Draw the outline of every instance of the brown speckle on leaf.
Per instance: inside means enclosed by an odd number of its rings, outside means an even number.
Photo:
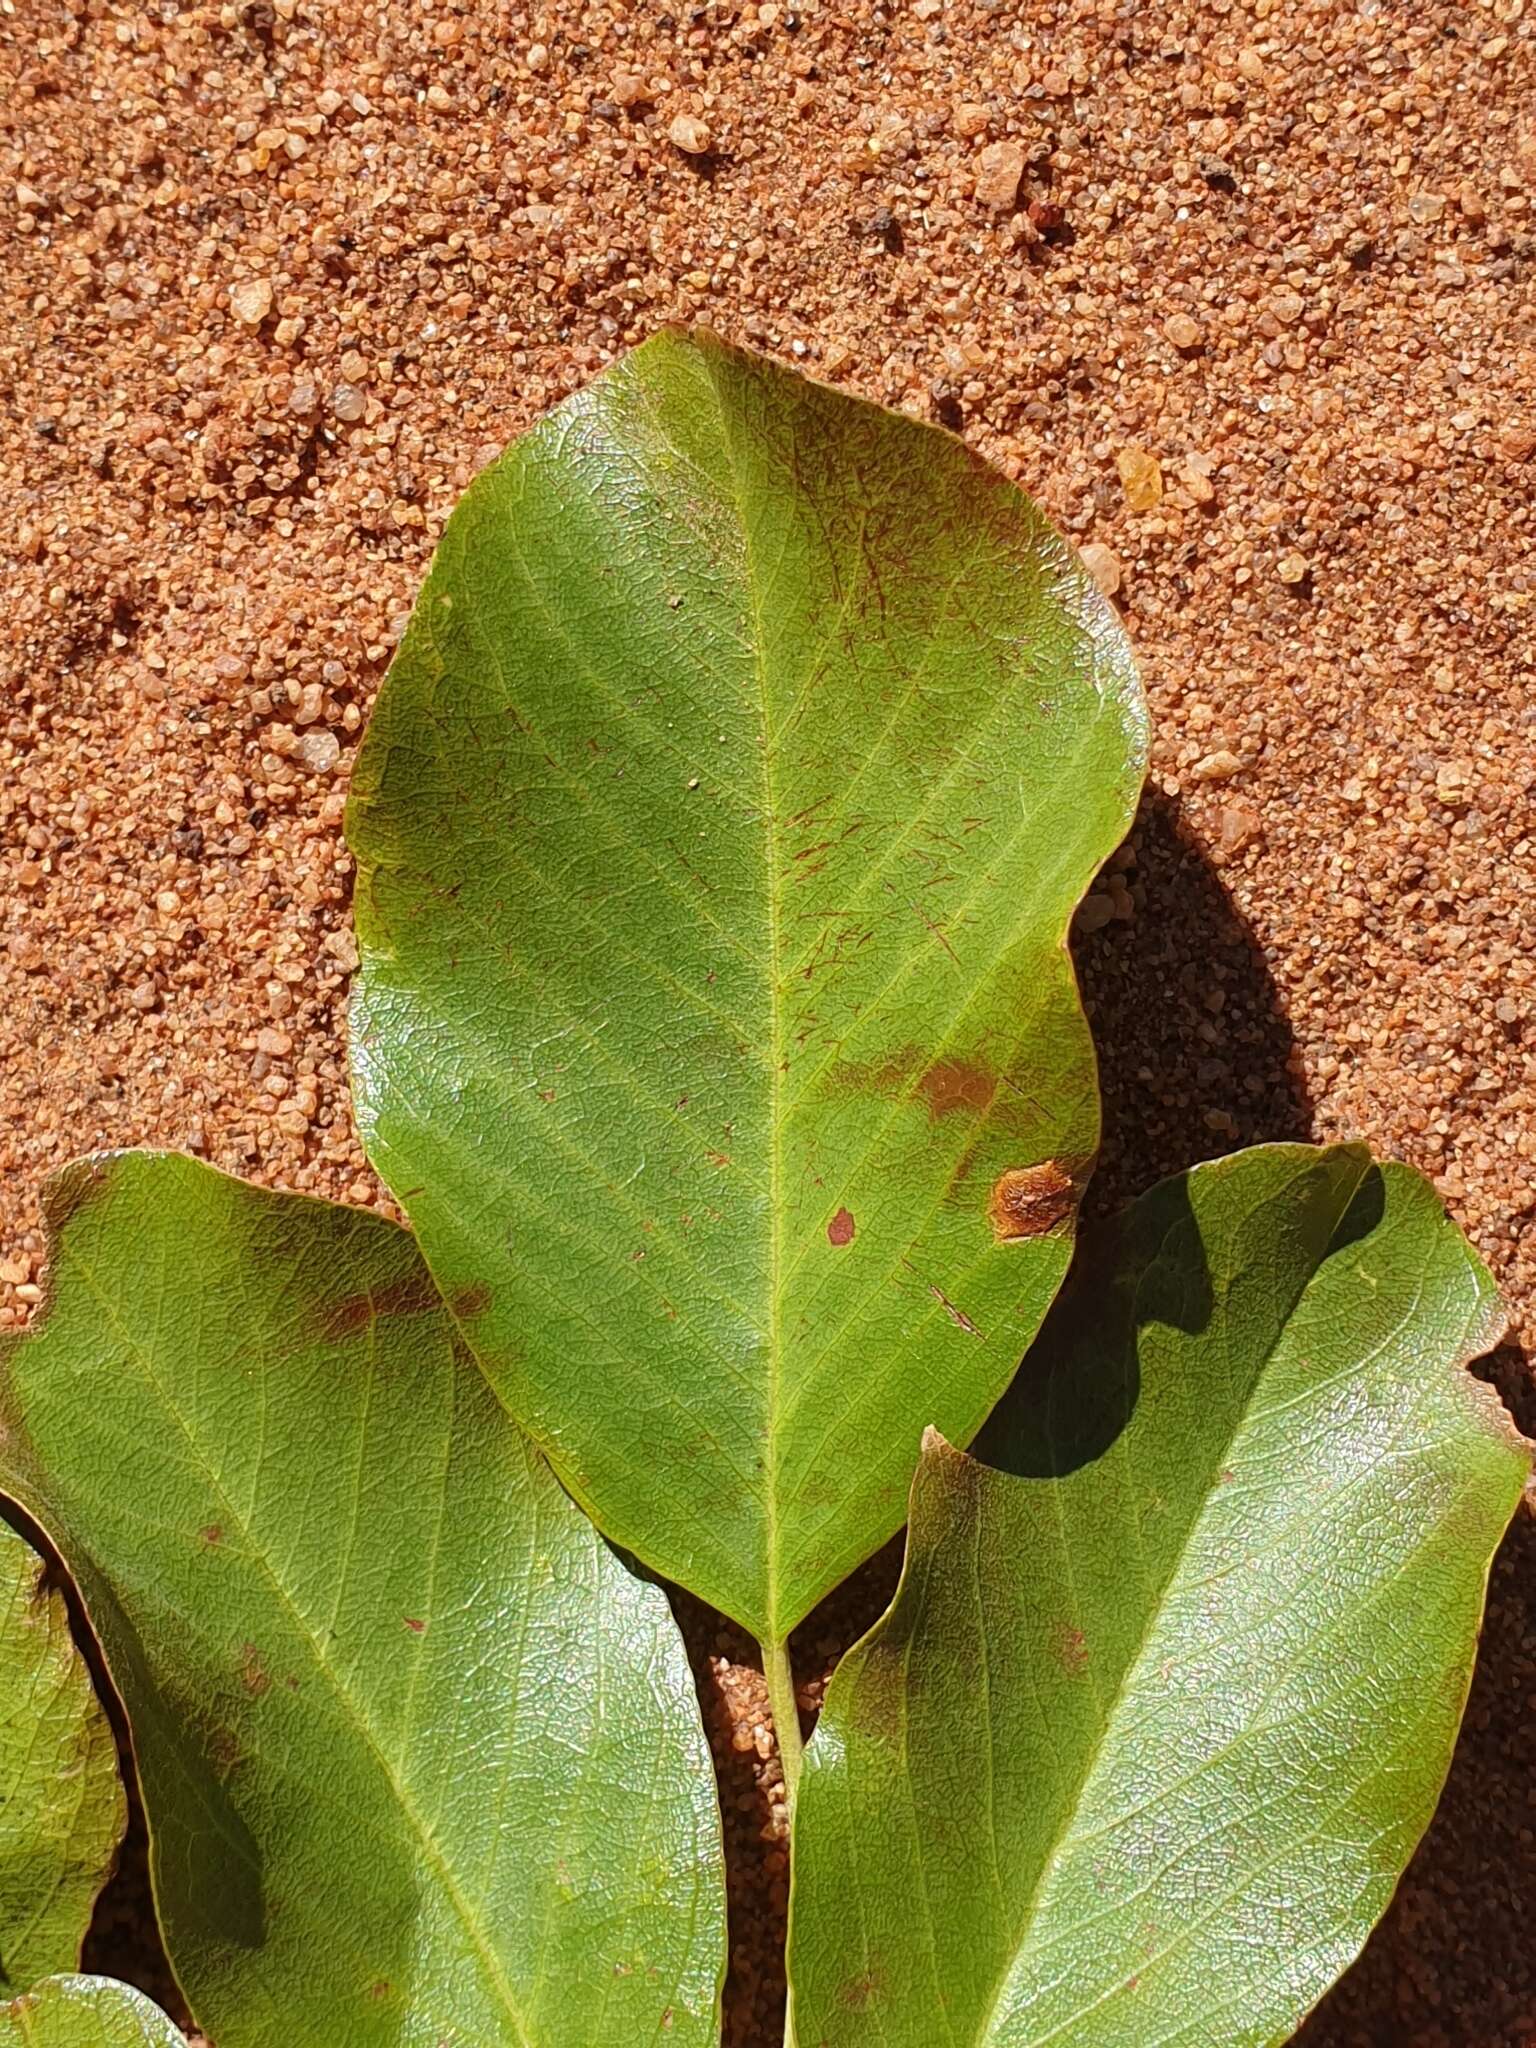
[[[998,1241],[1007,1242],[1044,1235],[1072,1214],[1077,1197],[1073,1176],[1055,1160],[1032,1167],[1007,1169],[994,1184],[989,1203],[989,1216]]]
[[[1058,1627],[1054,1644],[1056,1657],[1068,1677],[1079,1677],[1085,1672],[1090,1660],[1084,1634],[1080,1628],[1063,1623]]]
[[[254,1698],[259,1698],[270,1689],[271,1680],[258,1650],[254,1644],[248,1642],[243,1646],[241,1665],[241,1681],[248,1694]]]
[[[223,1531],[221,1526],[216,1524],[203,1527],[199,1532],[201,1540],[207,1547],[216,1547],[223,1543]]]
[[[441,1307],[441,1300],[428,1273],[423,1269],[372,1293],[363,1292],[350,1295],[321,1309],[319,1317],[319,1332],[327,1341],[337,1341],[364,1331],[378,1317],[424,1313]]]
[[[871,1965],[856,1977],[849,1980],[842,1986],[837,1995],[839,2005],[851,2011],[861,2011],[868,2007],[882,1989],[882,1975],[878,1968]]]
[[[856,1233],[855,1219],[850,1211],[845,1207],[840,1207],[827,1226],[827,1236],[829,1243],[835,1247],[842,1247],[852,1242]]]
[[[957,1111],[968,1110],[980,1113],[990,1106],[998,1085],[995,1076],[968,1062],[957,1059],[947,1059],[935,1063],[925,1071],[918,1086],[928,1104],[930,1117],[935,1120]]]

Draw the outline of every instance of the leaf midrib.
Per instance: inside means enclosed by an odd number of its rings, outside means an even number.
[[[1085,1789],[1097,1771],[1113,1725],[1134,1673],[1138,1670],[1165,1603],[1164,1596],[1178,1578],[1202,1524],[1211,1489],[1207,1482],[1177,1551],[1152,1600],[1133,1652],[1127,1658],[1113,1693],[1102,1710],[1101,1725],[1077,1779],[1075,1792],[1040,1860],[1028,1911],[1006,1958],[979,2026],[969,2037],[970,2048],[996,2048],[995,2025],[1016,1964],[1030,1942],[1041,1907],[1050,1868],[1072,1835]],[[1306,1272],[1255,1370],[1252,1384],[1226,1439],[1228,1447],[1244,1433],[1275,1354],[1328,1253]],[[1188,1219],[1177,1217],[1139,1275],[1137,1293],[1162,1256],[1170,1238]],[[1369,1170],[1369,1159],[1357,1160],[1358,1172],[1334,1220],[1335,1231]],[[1060,1480],[1047,1482],[1056,1498]],[[1265,1206],[1278,1197],[1271,1192]]]
[[[751,641],[758,712],[761,720],[761,764],[769,1016],[768,1145],[769,1254],[763,1495],[765,1588],[772,1640],[780,1641],[779,1596],[781,1534],[778,1511],[779,1412],[782,1398],[782,1358],[781,1295],[783,1216],[782,1131],[781,1127],[783,1048],[780,991],[781,941],[778,889],[779,838],[773,768],[775,738],[770,717],[762,608],[762,591],[740,459],[731,427],[732,410],[721,393],[715,355],[706,349],[703,357],[716,405],[733,504],[742,537],[743,561],[751,613]]]

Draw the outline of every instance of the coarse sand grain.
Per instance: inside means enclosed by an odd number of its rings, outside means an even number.
[[[1527,0],[1039,0],[811,0],[657,8],[341,0],[0,0],[4,607],[0,723],[0,1322],[21,1323],[40,1297],[39,1178],[93,1146],[176,1144],[258,1181],[382,1206],[348,1113],[342,1009],[352,966],[342,796],[369,704],[446,513],[476,468],[550,404],[665,321],[703,322],[852,390],[946,423],[1042,497],[1125,613],[1153,699],[1157,742],[1147,803],[1081,916],[1077,951],[1103,1054],[1109,1142],[1093,1199],[1101,1209],[1192,1159],[1262,1137],[1359,1135],[1428,1172],[1507,1290],[1515,1336],[1487,1370],[1529,1432],[1536,1420],[1526,1349],[1536,1332],[1536,680],[1532,667],[1536,458],[1536,11]],[[1496,1563],[1485,1649],[1445,1803],[1380,1932],[1302,2037],[1308,2048],[1531,2048],[1536,2042],[1536,1530],[1524,1513]],[[749,1645],[681,1601],[719,1764],[733,1862],[729,2048],[778,2043],[786,1864],[778,1764]],[[804,1705],[892,1582],[886,1555],[800,1631]],[[168,1996],[131,1855],[92,1953]]]

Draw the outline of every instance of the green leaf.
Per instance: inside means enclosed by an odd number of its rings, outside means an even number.
[[[0,2005],[0,2048],[186,2048],[183,2036],[145,1996],[125,1985],[104,1978],[75,1975],[53,1975],[6,2005]]]
[[[1283,2041],[1355,1954],[1384,1907],[1439,1795],[1467,1693],[1488,1568],[1527,1472],[1527,1455],[1493,1393],[1459,1368],[1498,1337],[1503,1320],[1489,1277],[1418,1176],[1344,1147],[1262,1147],[1166,1182],[1134,1205],[1084,1259],[979,1450],[1010,1468],[999,1473],[929,1437],[914,1488],[905,1575],[891,1610],[838,1669],[810,1750],[795,1822],[791,1975],[800,2048],[1153,2048],[1175,2042],[1250,2048]]]
[[[132,1725],[151,1836],[151,1870],[169,1956],[199,2023],[225,2048],[609,2048],[616,2041],[712,2045],[724,1956],[724,1900],[716,1793],[688,1666],[662,1591],[631,1576],[562,1492],[461,1349],[409,1236],[375,1215],[254,1189],[183,1158],[127,1154],[73,1168],[52,1185],[53,1301],[39,1329],[11,1352],[0,1398],[0,1477],[55,1540],[75,1575]]]
[[[1067,1267],[1075,1202],[1099,1141],[1094,1059],[1063,942],[1073,905],[1127,826],[1143,774],[1144,709],[1117,619],[1038,508],[947,434],[854,401],[708,338],[660,335],[557,410],[476,481],[450,520],[359,758],[348,817],[363,967],[353,1014],[353,1076],[369,1154],[400,1199],[482,1365],[608,1534],[772,1642],[900,1524],[922,1423],[967,1442],[1008,1381]]]
[[[44,1583],[44,1564],[18,1534],[0,1524],[0,1994],[20,1990],[53,1971],[76,1967],[95,1904],[126,1822],[126,1806],[112,1732],[72,1638],[62,1594]]]

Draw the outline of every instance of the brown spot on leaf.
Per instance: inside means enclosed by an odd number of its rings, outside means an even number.
[[[428,1273],[423,1268],[375,1292],[354,1293],[324,1307],[318,1315],[319,1334],[328,1341],[338,1341],[365,1331],[375,1319],[386,1316],[420,1314],[440,1309],[441,1300]]]
[[[234,1733],[225,1727],[205,1722],[201,1724],[210,1758],[217,1772],[226,1778],[234,1773],[244,1763],[244,1757]]]
[[[202,1542],[209,1547],[216,1547],[223,1542],[223,1531],[221,1526],[216,1524],[203,1527],[199,1532]]]
[[[240,1673],[242,1685],[252,1698],[259,1698],[270,1689],[271,1680],[256,1646],[248,1641],[243,1647]]]
[[[918,1087],[928,1105],[930,1117],[935,1120],[950,1114],[967,1110],[979,1114],[990,1107],[998,1085],[996,1076],[979,1067],[958,1058],[940,1060],[928,1067],[919,1080]]]
[[[1053,1646],[1057,1660],[1068,1677],[1079,1677],[1085,1672],[1090,1659],[1084,1634],[1080,1628],[1063,1623],[1058,1625]]]
[[[901,1093],[921,1064],[922,1056],[916,1047],[908,1046],[876,1063],[838,1059],[832,1067],[830,1078],[835,1087],[859,1093],[869,1093],[884,1098],[891,1098]]]
[[[883,1989],[883,1976],[878,1967],[872,1964],[856,1977],[845,1982],[837,1994],[838,2003],[848,2011],[862,2011],[870,2005]]]
[[[830,1244],[835,1247],[843,1247],[853,1241],[856,1233],[855,1219],[850,1211],[845,1207],[840,1207],[827,1226],[827,1237]]]
[[[414,1633],[421,1634],[425,1632],[426,1624],[424,1620],[418,1618],[404,1617],[404,1625]]]
[[[989,1202],[989,1215],[995,1235],[1001,1243],[1044,1235],[1071,1215],[1077,1201],[1074,1177],[1059,1163],[1052,1160],[1033,1167],[1007,1169],[994,1185]]]
[[[479,1283],[460,1290],[452,1298],[450,1305],[452,1315],[459,1321],[471,1320],[483,1314],[489,1305],[491,1298],[491,1289],[485,1283]]]

